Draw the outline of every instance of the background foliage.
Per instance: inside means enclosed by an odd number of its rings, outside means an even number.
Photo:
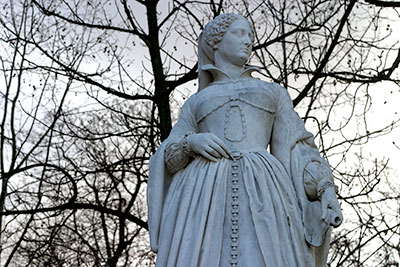
[[[162,140],[167,137],[185,99],[197,89],[197,37],[207,22],[222,12],[233,12],[246,16],[256,28],[256,38],[251,64],[262,68],[261,79],[279,83],[288,88],[297,111],[304,119],[308,129],[314,133],[322,154],[330,162],[340,189],[339,196],[345,216],[344,225],[334,231],[328,266],[399,266],[400,189],[395,154],[399,155],[399,141],[395,138],[399,123],[398,104],[400,89],[398,66],[400,62],[399,28],[400,3],[396,1],[316,0],[251,1],[229,0],[210,1],[136,0],[97,1],[60,0],[9,0],[1,3],[0,62],[1,80],[0,123],[0,168],[1,182],[0,205],[0,266],[153,266],[155,258],[148,245],[145,191],[148,173],[148,160]]]

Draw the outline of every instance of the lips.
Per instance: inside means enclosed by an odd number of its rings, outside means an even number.
[[[240,51],[247,53],[249,52],[250,48],[246,48],[248,47],[244,48],[241,48]]]

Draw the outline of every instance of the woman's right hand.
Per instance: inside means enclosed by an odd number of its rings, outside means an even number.
[[[217,161],[220,157],[230,158],[230,153],[229,148],[225,145],[223,141],[215,135],[211,133],[198,133],[189,135],[187,139],[189,147],[196,153],[211,161]]]

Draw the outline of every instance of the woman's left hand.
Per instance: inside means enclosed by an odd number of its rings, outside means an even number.
[[[322,194],[321,203],[322,212],[321,219],[327,223],[335,227],[337,227],[341,224],[343,220],[343,216],[337,199],[335,191],[333,187],[331,187],[326,189],[324,193]]]

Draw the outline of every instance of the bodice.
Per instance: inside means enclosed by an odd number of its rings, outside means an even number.
[[[238,81],[215,83],[212,84],[198,93],[197,98],[195,112],[195,119],[198,126],[199,132],[209,132],[214,134],[224,141],[227,146],[232,150],[236,150],[268,146],[273,128],[274,120],[278,102],[278,94],[270,84],[254,79],[245,79]]]

